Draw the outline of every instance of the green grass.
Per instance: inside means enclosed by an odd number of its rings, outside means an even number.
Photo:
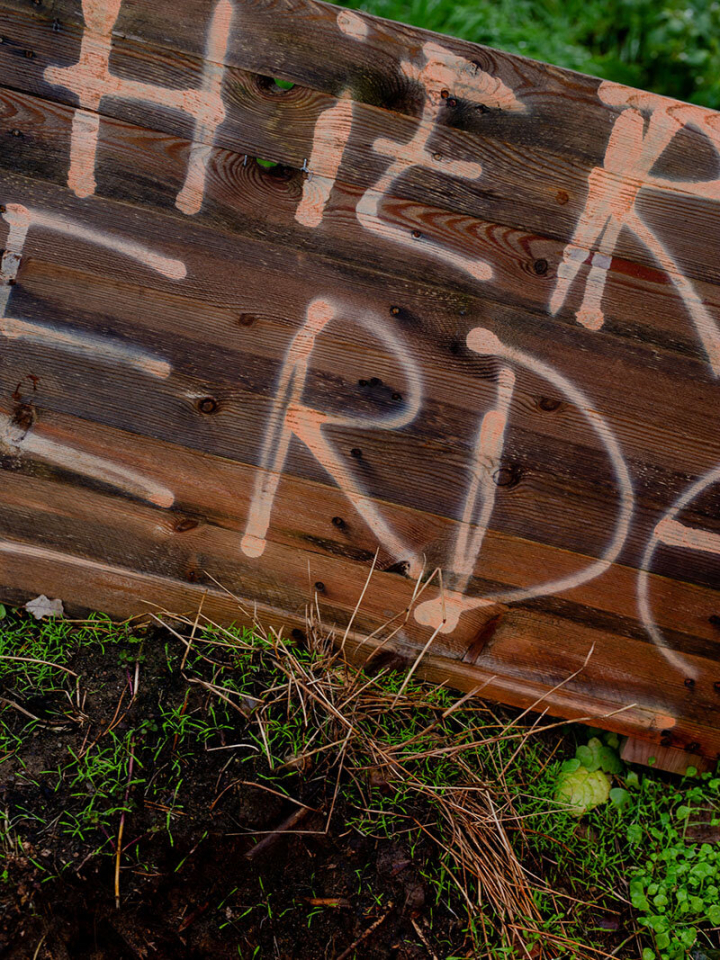
[[[714,0],[547,0],[393,0],[353,0],[345,5],[389,18],[583,72],[715,108],[720,108],[720,4]]]

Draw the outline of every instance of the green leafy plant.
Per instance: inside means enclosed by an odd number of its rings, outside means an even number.
[[[582,816],[591,810],[610,800],[617,806],[624,804],[628,797],[627,791],[622,788],[612,788],[611,776],[622,773],[623,766],[617,752],[618,740],[615,734],[603,734],[604,742],[598,737],[592,737],[587,744],[577,747],[575,758],[565,761],[561,766],[555,796],[557,801],[566,805],[569,812],[576,816]]]
[[[698,782],[694,781],[684,792],[662,785],[666,794],[661,795],[659,782],[645,778],[638,798],[636,822],[627,827],[627,840],[645,853],[641,864],[633,869],[629,889],[632,903],[639,915],[638,922],[646,931],[654,946],[644,949],[643,960],[676,960],[687,957],[691,948],[701,944],[706,929],[720,927],[720,850],[713,844],[692,839],[702,833],[720,830],[720,779],[705,773]],[[651,811],[656,815],[646,818],[643,814]]]

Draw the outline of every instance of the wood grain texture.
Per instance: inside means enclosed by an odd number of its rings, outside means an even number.
[[[639,764],[682,776],[685,776],[687,769],[692,766],[698,773],[713,772],[715,763],[700,755],[689,754],[685,751],[674,748],[655,745],[646,741],[630,738],[624,742],[621,751],[621,757],[625,762]]]
[[[598,82],[490,50],[481,65],[508,83],[518,83],[516,68],[531,71],[516,90],[525,113],[465,109],[460,98],[447,97],[457,106],[440,108],[429,145],[438,161],[434,168],[412,168],[392,186],[392,197],[554,237],[563,243],[569,239],[586,202],[588,174],[600,164],[617,111],[595,99]],[[292,76],[300,85],[286,92],[269,83],[268,78],[236,66],[254,61],[230,51],[224,83],[226,117],[212,140],[217,147],[277,161],[296,169],[311,157],[314,131],[319,117],[340,102],[317,77]],[[54,19],[37,18],[43,7],[29,0],[0,0],[0,75],[6,87],[76,106],[77,95],[44,79],[48,65],[69,66],[77,60],[82,33],[80,3],[53,4]],[[693,251],[698,229],[715,249],[720,251],[720,235],[714,204],[700,204],[692,189],[682,190],[689,169],[692,182],[717,177],[717,154],[704,133],[689,125],[676,137],[654,171],[677,182],[664,189],[647,188],[641,199],[645,218],[660,231],[671,231],[675,258],[689,277],[719,279],[712,257],[698,276]],[[339,171],[342,181],[367,189],[374,184],[388,162],[372,148],[378,137],[407,144],[415,131],[423,100],[415,82],[399,101],[367,102],[346,84],[337,93],[352,95],[352,130]],[[113,73],[162,87],[196,89],[203,65],[188,37],[167,37],[164,44],[154,38],[151,46],[134,38],[135,20],[128,22],[128,33],[119,30],[130,4],[123,3],[113,48]],[[179,137],[190,137],[194,131],[188,115],[139,101],[106,96],[101,105],[102,115]],[[324,29],[347,41],[336,25],[336,8],[321,4],[324,20],[312,19],[291,46],[296,57],[306,41],[316,42]],[[652,268],[656,263],[644,248],[627,236],[618,238],[617,255]],[[470,180],[447,175],[443,168],[449,160],[471,160],[482,165],[482,176]],[[283,12],[263,10],[263,4],[236,4],[238,24],[260,11],[263,25]],[[205,35],[196,24],[207,24],[214,4],[199,0],[193,36],[202,43]],[[383,67],[389,78],[408,83],[397,60]],[[334,175],[321,155],[311,167],[317,177]],[[443,47],[467,54],[467,44],[442,37]],[[153,6],[152,18],[161,17],[162,4]],[[353,43],[356,56],[365,45]],[[402,55],[418,50],[418,41]],[[697,108],[704,118],[713,112]]]
[[[348,640],[360,657],[370,654],[401,619],[393,644],[409,664],[430,640],[424,673],[433,679],[571,719],[586,718],[662,748],[712,758],[720,751],[718,562],[720,558],[720,340],[719,115],[483,48],[305,0],[123,1],[115,6],[98,0],[0,0],[0,408],[0,585],[8,601],[44,591],[79,609],[99,608],[120,616],[147,614],[149,603],[190,611],[203,595],[223,620],[261,618],[301,630],[308,604],[317,602],[327,625],[345,631],[372,568],[371,583]],[[277,88],[272,77],[295,81],[291,91]]]

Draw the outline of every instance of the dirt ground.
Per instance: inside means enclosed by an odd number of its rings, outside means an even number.
[[[154,729],[170,710],[184,710],[187,717],[207,705],[208,691],[198,686],[190,689],[177,670],[169,672],[163,646],[146,644],[141,688],[127,715],[117,711],[133,665],[100,648],[79,653],[67,665],[81,676],[86,695],[81,712],[92,721],[59,729],[35,727],[30,744],[0,767],[0,805],[12,822],[22,819],[22,844],[3,859],[8,881],[0,887],[0,954],[7,960],[82,960],[154,958],[336,958],[372,928],[351,957],[406,958],[429,956],[423,941],[431,920],[435,932],[462,948],[462,920],[439,907],[431,911],[422,869],[435,847],[421,841],[412,852],[402,838],[375,840],[347,828],[343,798],[336,801],[329,831],[324,831],[336,781],[296,776],[293,795],[311,810],[271,793],[256,775],[267,770],[263,761],[239,761],[234,750],[194,750],[175,743],[182,778],[181,803],[172,806],[173,782],[167,778],[153,799],[130,787],[130,810],[124,828],[119,910],[114,896],[115,836],[103,836],[103,826],[73,836],[58,828],[58,817],[85,809],[92,784],[74,784],[72,776],[58,776],[58,767],[111,727],[117,737],[146,723],[133,742],[136,764],[145,782],[166,764],[173,745],[165,744],[156,758],[160,732]],[[24,707],[48,724],[57,718],[63,696],[56,694],[25,700]],[[243,738],[245,721],[239,716],[234,728],[220,731],[227,744]]]
[[[202,821],[209,834],[196,850],[198,820],[194,818],[186,830],[177,832],[174,850],[160,840],[146,851],[155,854],[153,873],[143,877],[139,871],[123,872],[123,899],[120,911],[114,907],[112,859],[107,858],[82,866],[83,848],[69,854],[80,862],[69,874],[43,885],[29,860],[19,860],[13,872],[17,892],[2,903],[2,955],[11,960],[46,957],[97,960],[101,958],[235,958],[240,957],[336,958],[374,924],[382,920],[352,956],[411,958],[429,956],[414,926],[426,924],[426,889],[419,871],[423,859],[413,860],[402,843],[364,841],[355,835],[290,835],[277,842],[251,863],[245,857],[252,844],[247,837],[229,836],[220,829],[223,814]],[[232,800],[234,826],[269,830],[280,824],[288,810],[249,788]],[[321,830],[324,818],[310,815],[302,824],[305,830]],[[371,875],[372,893],[359,891],[360,877]],[[451,937],[458,921],[448,916],[444,922]],[[27,849],[28,856],[47,857],[45,850]],[[311,917],[313,903],[327,902]]]

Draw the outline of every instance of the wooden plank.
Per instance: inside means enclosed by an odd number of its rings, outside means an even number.
[[[698,773],[711,772],[715,769],[715,763],[700,755],[689,753],[685,750],[653,744],[647,741],[630,738],[623,743],[621,750],[621,757],[627,763],[635,763],[672,773],[684,776],[689,767],[693,767]]]
[[[590,106],[590,93],[597,93],[598,81],[591,80],[580,101],[569,115],[567,85],[577,84],[577,75],[566,73],[563,91],[555,91],[552,111],[535,105],[533,80],[523,97],[521,109],[481,111],[482,123],[455,125],[439,112],[431,145],[438,162],[410,170],[393,184],[390,195],[546,235],[567,242],[587,202],[587,175],[601,162],[616,109],[599,101]],[[314,133],[320,116],[346,102],[304,86],[282,94],[267,85],[260,76],[231,66],[225,71],[226,115],[210,141],[222,148],[278,160],[297,168],[307,159],[317,177],[335,176],[336,166],[330,151],[318,151],[312,160]],[[716,215],[715,151],[709,146],[704,127],[714,136],[713,112],[697,107],[697,121],[704,129],[687,126],[662,156],[660,175],[674,182],[661,188],[651,185],[648,171],[640,204],[643,217],[655,232],[672,234],[672,253],[686,276],[695,277],[694,240],[699,227],[710,244],[720,246]],[[13,12],[17,0],[1,0],[0,29],[7,40],[0,48],[0,67],[7,86],[75,105],[77,96],[44,76],[57,63],[63,70],[77,61],[81,36],[79,4],[68,3],[67,22],[60,32],[52,27],[59,19],[37,19],[35,4],[31,15]],[[377,183],[387,162],[372,148],[378,137],[406,144],[417,130],[417,94],[411,112],[399,112],[391,100],[389,107],[368,105],[354,95],[350,135],[344,149],[340,171],[343,180],[368,189]],[[202,72],[202,61],[183,46],[150,46],[121,32],[113,43],[113,62],[119,75],[132,77],[160,88],[197,89]],[[187,114],[120,97],[106,97],[102,103],[102,114],[177,136],[192,135],[193,125]],[[653,267],[656,259],[627,231],[616,240],[617,255]],[[476,178],[448,176],[442,160],[470,158],[484,169]],[[584,138],[582,149],[572,150],[567,140],[580,129]],[[547,70],[537,95],[544,105],[549,95]],[[697,181],[705,176],[711,182],[707,194],[697,195]],[[213,5],[202,1],[206,12],[195,23],[210,23]],[[545,144],[536,129],[558,135],[557,143]],[[514,75],[515,58],[500,54],[502,63]],[[325,26],[344,39],[332,16]],[[695,172],[685,191],[682,183],[688,167]],[[719,280],[713,264],[709,264],[703,274]],[[598,134],[595,154],[588,142],[590,134]],[[242,6],[242,17],[258,8],[254,4]],[[307,25],[308,38],[315,42],[315,25]],[[519,182],[515,172],[521,164],[527,173]],[[687,209],[678,217],[678,203]]]
[[[174,503],[170,515],[155,511],[152,527],[153,535],[173,539],[173,532],[183,532],[182,541],[194,541],[203,532],[194,527],[175,531],[175,526],[189,519],[235,531],[239,540],[250,505],[254,467],[215,457],[43,410],[33,429],[41,437],[90,457],[102,458],[110,450],[115,468],[140,473],[148,490],[162,485],[165,475],[173,478]],[[357,522],[339,529],[331,519],[346,512],[347,504],[341,491],[287,476],[279,490],[274,524],[269,534],[275,543],[307,552],[306,568],[315,553],[370,563],[378,544],[369,530]],[[478,591],[494,583],[512,587],[530,586],[539,569],[554,568],[567,573],[578,560],[567,552],[489,530],[483,565],[484,582],[480,577],[473,584]],[[687,645],[693,636],[707,640],[706,656],[711,656],[718,629],[701,614],[713,609],[714,591],[672,581],[661,584],[668,600],[657,616],[663,628],[682,636]],[[588,582],[574,596],[577,609],[567,613],[576,619],[583,604],[615,618],[617,631],[646,640],[642,631],[630,627],[634,612],[634,570],[616,565],[605,575],[612,580],[608,589],[600,579]],[[423,537],[431,566],[440,562],[456,536],[457,522],[384,503],[391,523],[407,541]],[[60,497],[70,497],[75,526],[84,526],[94,512],[106,516],[112,505],[86,496],[94,489],[100,495],[126,496],[135,501],[153,502],[142,496],[142,483],[129,490],[126,485],[99,484],[98,477],[76,471],[69,491],[56,490],[51,502],[54,509]],[[6,456],[5,467],[25,477],[37,476],[47,482],[69,480],[66,463],[64,479],[42,453],[24,449]],[[23,503],[33,503],[27,509],[28,524],[51,495],[41,491],[29,502],[30,489],[20,484]],[[403,583],[405,592],[387,615],[394,615],[408,603],[414,583],[396,569],[391,576]],[[325,580],[325,598],[338,598],[345,574]],[[380,552],[377,570],[398,566]],[[321,497],[325,510],[319,512],[315,504]],[[308,579],[302,574],[301,591]],[[212,551],[203,551],[208,560]]]
[[[104,597],[104,607],[118,616],[151,616],[148,611],[194,612],[202,599],[205,613],[226,622],[251,622],[254,615],[266,626],[283,630],[286,636],[289,629],[302,631],[306,619],[258,602],[253,598],[233,597],[215,587],[187,585],[159,576],[143,575],[131,569],[100,563],[16,541],[0,542],[0,554],[15,586],[9,592],[18,601],[37,590],[42,583],[51,596],[73,594],[76,612],[91,609],[98,597]],[[626,704],[619,707],[613,702],[562,688],[552,690],[531,679],[519,679],[490,673],[482,667],[430,653],[421,663],[417,673],[435,682],[449,683],[461,690],[482,690],[483,694],[521,708],[538,709],[573,720],[596,723],[626,735],[635,735],[656,742],[667,739],[662,732],[671,728],[675,737],[681,735],[690,747],[712,751],[717,743],[717,732],[702,723],[683,719],[681,727],[671,727],[672,718],[647,708]],[[383,643],[376,637],[369,639],[354,631],[348,636],[348,651],[366,661]]]
[[[152,320],[155,329],[174,329],[179,353],[202,365],[206,377],[202,381],[177,369],[177,352],[161,354],[176,370],[171,381],[153,383],[152,405],[137,401],[148,390],[144,371],[128,368],[119,373],[124,386],[118,393],[116,381],[107,382],[108,361],[65,353],[21,338],[8,338],[3,361],[9,382],[21,385],[20,398],[87,417],[86,391],[90,388],[93,397],[92,416],[119,427],[133,420],[134,429],[175,443],[187,438],[204,450],[255,463],[271,398],[259,382],[247,388],[231,381],[235,370],[264,362],[256,353],[237,353],[218,358],[216,348],[205,352],[196,339],[200,303],[154,298]],[[560,545],[587,545],[590,531],[600,528],[609,502],[607,467],[598,459],[594,473],[576,475],[567,469],[575,440],[585,448],[585,457],[595,456],[583,435],[580,415],[563,415],[554,437],[542,429],[548,415],[537,407],[537,391],[519,384],[516,392],[534,429],[529,433],[527,422],[507,450],[526,474],[497,495],[497,508],[519,535],[535,527],[540,537],[554,537]],[[351,449],[362,449],[362,477],[370,489],[393,490],[396,502],[423,504],[447,516],[455,516],[462,500],[466,457],[471,453],[473,423],[461,424],[465,410],[440,407],[441,414],[451,430],[455,445],[428,438],[426,429],[410,433],[395,452],[405,470],[402,479],[383,455],[386,431],[363,431],[361,448],[353,447],[352,433],[340,444],[346,458]],[[116,333],[125,332],[123,312],[127,311],[128,334],[145,344],[151,332],[129,322],[140,301],[125,285],[114,283],[110,295],[102,280],[76,271],[67,275],[34,259],[23,276],[22,316],[29,321],[59,317],[61,303],[71,308],[76,330],[83,301],[88,329],[102,322],[114,295],[113,320]],[[333,367],[338,380],[350,354],[356,349],[349,329],[347,342],[334,343],[331,351],[317,350],[318,369],[326,376]],[[290,454],[288,472],[327,481],[300,447]],[[219,321],[218,346],[228,330],[237,326],[234,317],[217,310],[202,327],[205,340],[213,339],[211,320]],[[359,395],[369,413],[373,390],[357,387],[352,367],[341,383],[342,393]],[[201,414],[198,405],[207,394],[219,400],[220,407],[211,416]],[[262,326],[265,342],[284,342],[282,330],[267,322]],[[492,385],[471,394],[479,405],[492,401]],[[380,361],[389,362],[380,355],[371,369],[378,369],[392,383]],[[437,465],[434,473],[427,475],[426,464],[430,456]],[[635,563],[643,544],[638,538],[634,551]],[[668,472],[665,483],[678,483],[678,477]],[[558,502],[563,503],[563,516],[555,520]],[[26,379],[28,370],[40,378],[38,383]],[[67,389],[82,380],[83,391]],[[543,434],[540,444],[535,429]],[[415,449],[422,442],[422,455]]]
[[[314,251],[356,265],[359,248],[363,263],[384,274],[432,284],[453,291],[460,311],[477,299],[476,290],[458,271],[437,271],[431,253],[410,259],[390,243],[379,252],[377,243],[359,225],[353,213],[363,192],[357,187],[333,180],[332,202],[318,228],[309,233],[294,218],[304,184],[300,171],[267,172],[233,152],[216,148],[209,171],[205,205],[197,220],[221,230]],[[447,224],[448,234],[461,238],[463,247],[477,259],[493,262],[495,273],[487,298],[543,315],[562,259],[563,245],[549,238],[468,217],[454,217]],[[172,211],[172,199],[181,187],[190,143],[119,121],[102,128],[99,136],[104,168],[97,195]],[[608,311],[637,344],[695,356],[701,354],[690,324],[679,330],[677,296],[666,273],[614,257],[610,266],[606,300]],[[1,168],[62,184],[66,178],[73,109],[0,88],[0,110],[12,119],[21,135],[12,141],[13,149],[0,154]],[[446,216],[439,209],[396,199],[385,208],[389,219],[408,230],[428,231],[428,223],[440,224]],[[698,292],[712,316],[720,314],[717,287],[702,281],[697,284]],[[562,306],[555,315],[572,323],[574,311]],[[653,323],[642,322],[645,309]],[[263,219],[253,221],[262,209]]]
[[[716,157],[719,115],[469,45],[300,0],[271,4],[192,0],[174,15],[168,3],[0,0],[0,199],[5,250],[0,267],[0,460],[6,480],[0,499],[0,583],[8,600],[51,591],[79,607],[102,607],[116,615],[145,612],[148,600],[187,610],[207,591],[212,609],[225,620],[238,614],[216,583],[254,602],[271,623],[301,624],[307,604],[317,599],[328,621],[345,630],[372,567],[372,580],[349,641],[360,657],[382,644],[388,619],[407,619],[393,644],[409,664],[427,644],[426,675],[527,708],[534,705],[574,720],[585,716],[627,735],[712,758],[720,749],[717,582],[720,342]],[[267,78],[275,74],[298,82],[282,93]],[[257,155],[283,161],[274,172],[257,166]]]

